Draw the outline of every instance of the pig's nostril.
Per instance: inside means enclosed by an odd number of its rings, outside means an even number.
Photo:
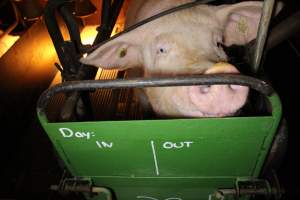
[[[211,86],[209,85],[203,85],[199,86],[200,93],[203,94],[207,94],[209,91]]]

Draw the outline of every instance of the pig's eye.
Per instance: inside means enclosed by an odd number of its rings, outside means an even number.
[[[158,54],[162,54],[167,53],[166,49],[161,47],[162,48],[158,48],[156,53]]]
[[[220,42],[217,42],[217,46],[218,48],[222,48],[223,46],[224,45]]]

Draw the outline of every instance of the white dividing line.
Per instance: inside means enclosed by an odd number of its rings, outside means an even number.
[[[155,165],[156,173],[157,176],[159,176],[159,171],[157,159],[156,154],[155,148],[154,141],[151,141],[151,144],[153,156]]]

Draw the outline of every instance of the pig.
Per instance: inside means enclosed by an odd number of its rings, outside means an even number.
[[[166,77],[201,74],[218,74],[227,73],[236,74],[240,72],[232,65],[227,63],[228,57],[221,46],[244,45],[256,38],[262,7],[262,2],[256,1],[248,1],[239,3],[218,6],[206,5],[200,5],[173,13],[154,20],[103,44],[86,57],[81,59],[82,63],[107,69],[134,70],[141,72],[145,78],[157,77]],[[249,91],[248,87],[236,85],[204,85],[200,86],[159,87],[145,88],[144,91],[153,109],[159,116],[170,117],[222,117],[231,116],[238,112],[246,102]],[[128,27],[142,20],[168,9],[192,1],[190,0],[131,0],[126,18],[126,26]]]

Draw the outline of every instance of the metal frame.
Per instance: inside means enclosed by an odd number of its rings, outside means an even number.
[[[178,11],[196,6],[200,4],[212,2],[216,0],[200,0],[185,4],[168,10],[153,16],[132,26],[120,33],[110,38],[110,36],[124,0],[116,0],[111,3],[111,0],[102,0],[102,24],[97,28],[98,33],[92,46],[82,45],[80,36],[79,29],[72,15],[67,8],[67,4],[71,1],[65,0],[49,0],[45,10],[45,21],[49,32],[52,39],[60,61],[62,66],[60,66],[56,63],[57,68],[62,72],[63,81],[69,81],[89,79],[93,79],[96,74],[97,70],[96,68],[80,63],[79,58],[85,53],[90,52],[107,42],[114,39],[119,36],[147,23],[158,18]],[[265,45],[269,23],[271,18],[275,0],[265,0],[263,6],[263,13],[260,22],[257,40],[255,46],[255,51],[252,60],[252,70],[255,74],[259,69]],[[68,113],[72,113],[80,96],[86,105],[86,109],[90,111],[90,105],[88,95],[89,94],[85,92],[78,95],[75,90],[68,98],[73,99],[74,103],[73,104],[69,104],[68,109],[63,109]],[[71,41],[64,41],[55,16],[56,11],[61,15],[67,26],[70,35]],[[82,84],[86,83],[88,87],[90,84],[82,81]],[[139,85],[135,85],[135,87],[139,87]],[[119,87],[116,84],[115,87]]]
[[[52,40],[61,64],[55,63],[55,65],[61,73],[63,82],[68,81],[91,79],[95,77],[97,70],[93,67],[80,63],[79,58],[88,51],[89,45],[83,45],[80,36],[79,28],[74,18],[68,9],[69,0],[49,0],[45,9],[45,22],[49,33]],[[94,42],[94,44],[100,43],[110,37],[112,31],[118,15],[123,3],[123,0],[115,0],[112,4],[110,0],[103,0],[102,25],[97,29],[98,33]],[[78,101],[80,98],[84,102],[86,115],[83,117],[91,118],[92,116],[89,94],[85,92],[80,93],[73,91],[67,98],[68,105],[65,105],[61,115],[64,120],[68,120],[72,116]],[[67,26],[71,41],[66,41],[64,40],[56,17],[56,12],[60,15]]]
[[[50,98],[59,92],[63,92],[67,93],[72,92],[76,94],[83,92],[93,91],[97,89],[139,88],[150,87],[181,86],[198,85],[227,84],[242,85],[247,86],[257,91],[271,99],[273,95],[278,98],[271,86],[261,80],[247,76],[225,74],[227,75],[208,75],[181,77],[153,78],[149,79],[111,80],[100,80],[68,81],[53,87],[45,91],[40,97],[38,101],[37,109],[39,117],[47,123],[46,108]],[[148,22],[157,18],[179,10],[197,5],[204,1],[198,1],[178,7],[156,15],[137,24],[114,37],[108,39],[119,12],[114,12],[115,9],[118,10],[122,7],[123,0],[118,1],[116,0],[111,5],[110,0],[103,0],[102,24],[98,29],[98,34],[92,47],[82,46],[80,38],[78,28],[72,24],[73,22],[64,6],[65,0],[58,0],[56,4],[49,4],[48,11],[45,18],[53,18],[56,8],[66,22],[71,38],[72,42],[67,42],[63,41],[56,21],[51,19],[46,21],[47,25],[51,29],[59,32],[58,34],[50,34],[53,40],[60,59],[65,70],[68,70],[68,64],[74,64],[70,71],[76,75],[83,69],[88,74],[96,69],[81,65],[76,65],[80,62],[72,57],[84,54],[83,53],[92,51],[104,42],[111,40]],[[264,13],[261,19],[253,62],[252,70],[255,74],[259,69],[267,35],[268,26],[271,18],[274,0],[265,0],[264,5]],[[277,117],[281,118],[281,108],[279,113],[271,113]],[[68,80],[80,80],[81,79],[76,76]],[[241,192],[238,190],[232,192]],[[49,2],[55,2],[50,0]],[[226,192],[225,190],[220,192]]]
[[[239,130],[237,135],[242,136],[242,141],[247,141],[251,138],[255,141],[263,141],[264,147],[260,153],[254,153],[258,160],[254,162],[254,166],[249,169],[250,174],[245,174],[234,177],[229,176],[225,181],[223,175],[221,178],[211,191],[205,191],[208,181],[211,177],[209,175],[203,179],[203,174],[199,177],[189,177],[192,183],[197,183],[198,195],[214,197],[212,192],[216,191],[220,193],[220,198],[224,194],[230,192],[235,192],[228,195],[239,196],[243,194],[255,193],[264,194],[259,192],[262,190],[248,190],[248,187],[235,187],[238,181],[252,181],[259,176],[266,156],[281,118],[281,105],[278,96],[268,84],[258,79],[240,75],[230,75],[207,75],[188,77],[184,77],[156,79],[110,80],[66,82],[55,86],[44,92],[41,96],[38,102],[38,116],[42,126],[47,131],[48,135],[60,156],[65,162],[66,167],[75,178],[90,178],[95,186],[100,186],[109,188],[113,188],[114,193],[120,195],[124,195],[121,191],[117,189],[120,185],[118,181],[126,185],[125,195],[134,196],[138,194],[133,192],[136,185],[152,182],[159,188],[164,188],[168,184],[180,183],[175,189],[177,191],[184,187],[181,176],[185,176],[185,172],[178,178],[165,177],[163,176],[157,179],[158,172],[154,170],[153,165],[150,166],[151,170],[145,170],[152,175],[133,174],[126,167],[122,167],[122,172],[115,174],[116,169],[107,172],[112,176],[103,176],[103,171],[110,170],[115,165],[110,163],[107,158],[97,160],[95,157],[100,158],[108,151],[96,151],[90,147],[94,145],[95,140],[113,141],[122,146],[120,142],[125,142],[127,152],[134,148],[138,155],[142,151],[136,151],[136,149],[146,149],[144,144],[159,138],[169,138],[161,132],[167,133],[172,138],[190,138],[201,133],[205,133],[209,137],[215,131],[218,130],[224,134],[224,130],[228,130],[230,134]],[[97,88],[122,88],[147,87],[169,86],[192,85],[199,85],[201,84],[237,84],[246,85],[260,92],[266,96],[272,110],[272,116],[249,117],[244,117],[200,119],[180,119],[146,120],[77,122],[53,123],[47,119],[46,110],[48,100],[54,95],[60,92],[69,92],[75,90],[93,90]],[[86,130],[100,134],[95,135],[94,140],[86,140],[66,138],[59,134],[58,130],[63,127],[75,130]],[[225,147],[228,148],[228,134],[226,133],[219,142],[211,141],[214,149],[220,146],[225,142]],[[192,131],[190,135],[183,136],[182,132],[187,127],[194,127],[196,131]],[[117,163],[132,163],[127,156],[121,156]],[[135,143],[142,146],[128,145],[127,139],[131,140]],[[75,187],[64,187],[61,189],[67,189],[72,191],[81,188]],[[93,171],[86,172],[86,166],[90,167],[94,165]],[[244,147],[245,143],[235,140],[234,144],[238,144]],[[138,163],[142,163],[150,157],[146,156],[141,159]],[[208,154],[207,156],[216,161],[220,159]],[[147,164],[142,164],[138,169],[145,169]],[[261,131],[265,132],[269,134],[253,134]],[[239,168],[236,162],[232,162],[235,168]],[[254,145],[251,141],[249,145],[258,147],[261,145]],[[77,148],[86,150],[88,146],[89,151],[76,150]],[[248,133],[248,139],[241,133]],[[142,134],[141,129],[149,131]],[[121,174],[124,180],[119,179],[119,174]],[[176,166],[177,169],[185,166],[185,164],[181,166]],[[111,178],[118,174],[118,179]],[[90,187],[86,189],[81,191],[90,191]],[[104,166],[104,168],[99,170],[99,166]],[[199,162],[200,167],[205,163]],[[60,189],[55,185],[53,189]],[[125,149],[121,148],[122,153],[124,153]],[[115,152],[119,157],[120,152]],[[163,159],[163,153],[159,155]],[[169,158],[170,154],[164,154]],[[199,170],[198,166],[193,170]],[[225,190],[231,188],[237,190]],[[217,129],[211,128],[213,127],[220,127]],[[72,182],[70,186],[75,186]],[[208,123],[210,126],[206,127]],[[241,152],[238,151],[239,156]],[[86,152],[88,156],[84,155]]]
[[[68,9],[68,6],[70,2],[69,0],[49,0],[46,6],[45,11],[45,22],[49,33],[52,40],[61,64],[61,66],[56,65],[62,73],[63,79],[67,81],[73,80],[92,79],[96,74],[96,70],[90,67],[79,62],[79,59],[83,54],[88,52],[90,48],[90,45],[83,45],[81,41],[79,28],[74,18]],[[94,46],[95,45],[109,38],[113,29],[115,23],[124,0],[115,0],[111,5],[110,0],[103,0],[102,25],[97,29],[98,33],[94,42]],[[70,37],[70,41],[65,41],[60,30],[56,16],[56,12],[60,15],[65,23],[68,29]]]
[[[271,96],[274,92],[271,86],[270,86],[265,82],[258,79],[247,76],[239,75],[215,75],[206,75],[182,77],[157,78],[145,79],[129,79],[125,80],[121,79],[109,80],[92,80],[78,81],[66,82],[55,86],[45,91],[40,97],[37,106],[38,112],[44,112],[48,102],[51,97],[60,92],[85,91],[92,91],[96,89],[107,89],[130,88],[157,87],[174,86],[202,85],[225,84],[244,85],[256,90],[266,96]]]
[[[75,80],[80,78],[76,76],[81,64],[78,60],[82,54],[81,50],[85,48],[82,45],[78,26],[66,7],[68,2],[64,0],[50,0],[47,4],[45,10],[44,17],[45,15],[45,22],[49,33],[52,40],[59,59],[62,66],[59,70],[63,73],[62,74],[63,80]],[[68,28],[69,34],[72,42],[65,41],[59,27],[58,22],[55,15],[57,11],[61,15],[66,24]]]

